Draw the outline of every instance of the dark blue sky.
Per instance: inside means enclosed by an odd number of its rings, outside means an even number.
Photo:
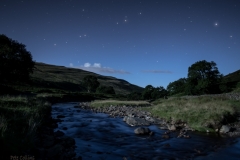
[[[104,75],[108,75],[127,80],[131,83],[144,87],[149,84],[156,86],[166,86],[170,83],[180,78],[187,77],[188,67],[197,61],[204,60],[216,62],[220,73],[225,75],[240,69],[240,0],[234,0],[140,0],[45,0],[36,1],[30,0],[1,0],[0,7],[0,34],[4,34],[10,38],[26,45],[27,50],[30,51],[35,61],[51,64],[79,68],[95,72]]]

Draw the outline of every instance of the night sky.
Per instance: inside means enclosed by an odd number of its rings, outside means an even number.
[[[149,84],[155,87],[160,86],[166,87],[169,83],[187,76],[189,66],[198,61],[203,60],[212,61],[216,62],[219,71],[224,75],[240,69],[240,0],[127,0],[22,0],[1,0],[0,7],[0,34],[4,34],[10,38],[26,45],[26,49],[31,52],[34,61],[69,67],[79,68],[101,74],[127,80],[131,83],[144,87]]]

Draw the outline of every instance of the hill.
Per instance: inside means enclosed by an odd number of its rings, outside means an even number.
[[[228,88],[235,89],[238,83],[240,83],[240,70],[238,70],[232,73],[230,73],[224,76],[223,78],[223,82],[227,84]]]
[[[230,73],[224,76],[225,81],[230,82],[239,82],[240,80],[240,70],[238,70],[232,73]]]
[[[91,72],[85,71],[80,69],[64,67],[65,66],[59,66],[42,63],[36,62],[34,70],[32,75],[31,76],[32,82],[34,86],[38,86],[42,88],[52,88],[61,90],[74,91],[85,91],[86,89],[82,83],[84,77],[88,75],[91,75],[96,76],[101,85],[110,86],[112,86],[117,94],[127,94],[136,91],[140,92],[144,89],[140,87],[130,83],[124,80],[115,78],[116,77],[106,76],[101,75]]]

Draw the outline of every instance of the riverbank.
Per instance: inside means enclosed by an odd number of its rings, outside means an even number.
[[[75,139],[76,145],[75,151],[77,155],[82,157],[82,159],[99,159],[110,160],[114,159],[119,160],[125,159],[129,160],[146,159],[225,159],[229,158],[234,159],[238,159],[239,155],[239,138],[223,137],[221,135],[214,133],[205,133],[188,131],[184,131],[184,135],[179,135],[180,131],[170,131],[159,129],[159,125],[139,126],[130,126],[123,121],[123,117],[121,118],[117,116],[101,113],[94,112],[87,107],[90,103],[75,103],[59,103],[52,106],[52,117],[61,120],[58,124],[58,126],[54,131],[58,130],[66,135]],[[140,127],[149,128],[149,134],[140,135],[135,132]],[[134,119],[137,114],[131,115]],[[138,107],[133,107],[130,109],[137,109]],[[111,109],[115,109],[113,105]]]
[[[54,132],[54,128],[56,128],[58,120],[52,119],[51,114],[52,108],[52,104],[57,102],[78,101],[84,98],[91,100],[94,98],[87,95],[82,97],[69,95],[48,95],[46,94],[42,95],[10,95],[0,96],[0,159],[21,159],[25,158],[30,159],[72,159],[75,155],[74,149],[75,143],[74,139],[66,136],[59,136],[60,132]]]
[[[75,156],[74,147],[75,147],[75,143],[73,139],[63,135],[61,132],[54,132],[54,128],[57,128],[57,123],[61,121],[58,116],[56,120],[51,118],[51,105],[58,102],[80,101],[87,100],[90,102],[82,102],[74,108],[88,109],[96,112],[106,113],[113,117],[121,117],[125,122],[131,126],[146,125],[157,124],[161,129],[176,130],[180,129],[187,130],[196,130],[206,132],[222,132],[230,136],[240,136],[240,126],[238,114],[240,106],[238,100],[231,100],[221,97],[216,98],[212,97],[201,96],[196,98],[184,98],[160,99],[151,103],[140,101],[115,101],[117,100],[93,101],[94,97],[86,94],[86,96],[80,95],[46,95],[33,96],[2,96],[0,99],[0,129],[1,133],[0,142],[1,148],[5,148],[1,152],[1,159],[9,159],[10,156],[22,156],[35,157],[35,159],[53,158],[62,159],[70,159]]]
[[[231,100],[222,96],[201,96],[193,98],[188,98],[182,97],[167,99],[160,99],[147,106],[136,105],[137,102],[131,103],[128,101],[112,101],[112,103],[108,101],[95,101],[90,104],[86,105],[80,104],[83,108],[87,108],[92,110],[95,112],[99,112],[106,113],[114,117],[115,116],[125,117],[125,120],[130,119],[127,121],[140,121],[138,122],[129,122],[129,125],[152,124],[161,124],[163,128],[167,128],[171,130],[179,129],[194,130],[204,132],[216,132],[225,133],[234,136],[240,135],[239,115],[240,103],[238,100]]]

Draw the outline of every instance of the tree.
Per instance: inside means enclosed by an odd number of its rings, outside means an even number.
[[[142,98],[146,100],[147,99],[152,99],[151,94],[153,92],[154,88],[152,85],[147,85],[142,93]]]
[[[166,89],[162,86],[158,87],[154,88],[154,89],[151,94],[151,98],[154,99],[162,98],[168,95],[168,93]]]
[[[188,68],[188,76],[186,88],[186,93],[189,94],[207,94],[216,92],[215,90],[217,89],[216,86],[221,80],[222,78],[222,74],[220,74],[217,67],[216,68],[216,63],[212,61],[210,62],[205,61],[207,60],[203,60],[195,63]]]
[[[84,85],[86,85],[88,92],[95,92],[98,87],[99,87],[100,83],[98,82],[96,77],[91,75],[87,75],[89,76],[85,76],[83,80]]]
[[[29,80],[30,73],[34,72],[33,71],[34,65],[35,64],[33,60],[32,61],[32,56],[30,52],[26,50],[25,45],[17,42],[18,41],[13,40],[2,34],[0,34],[0,76],[2,81],[24,81]]]
[[[179,93],[183,93],[185,92],[185,88],[187,81],[187,79],[185,78],[181,78],[176,81],[172,82],[171,81],[167,87],[167,91],[168,91],[170,95],[178,94]]]
[[[127,99],[130,100],[141,100],[142,98],[142,93],[141,92],[137,92],[135,91],[127,95]]]
[[[111,86],[99,86],[96,91],[97,93],[110,94],[115,94],[114,88]]]

